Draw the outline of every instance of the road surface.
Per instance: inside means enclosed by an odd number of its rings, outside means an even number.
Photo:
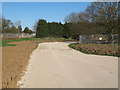
[[[18,83],[19,84],[21,88],[117,88],[118,86],[118,57],[106,56],[88,55],[72,49],[68,47],[68,44],[70,43],[60,42],[49,42],[47,43],[40,43],[37,49],[35,49],[31,55],[30,59],[29,64],[26,71],[24,76],[22,78]]]

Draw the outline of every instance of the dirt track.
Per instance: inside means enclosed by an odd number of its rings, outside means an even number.
[[[26,73],[22,78],[22,80],[18,82],[20,86],[20,87],[25,88],[117,88],[118,86],[118,59],[117,57],[105,56],[89,55],[81,53],[68,47],[68,43],[60,42],[54,42],[50,43],[43,43],[39,44],[38,48],[34,50],[32,54],[31,53],[31,58],[28,65]]]

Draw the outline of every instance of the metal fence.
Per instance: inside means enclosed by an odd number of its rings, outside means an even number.
[[[20,38],[28,37],[32,37],[36,35],[34,32],[34,34],[24,33],[14,33],[16,34],[10,33],[3,33],[2,32],[1,37],[11,38],[15,38],[22,37]]]
[[[98,34],[100,35],[96,34],[98,35],[79,35],[79,43],[90,43],[103,44],[118,44],[119,36],[118,34],[111,34],[113,35],[107,34]]]

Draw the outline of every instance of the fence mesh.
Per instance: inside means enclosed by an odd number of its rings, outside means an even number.
[[[113,35],[107,34],[98,34],[100,35],[96,34],[98,35],[79,35],[79,43],[90,43],[103,44],[118,44],[119,36],[118,34],[111,34]]]
[[[35,34],[23,33],[2,33],[2,37],[12,38],[23,37],[31,37],[35,36]]]

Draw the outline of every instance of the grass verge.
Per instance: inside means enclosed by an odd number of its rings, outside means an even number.
[[[11,42],[24,41],[36,41],[45,42],[50,41],[48,42],[52,41],[50,42],[57,41],[74,41],[72,39],[68,39],[60,38],[40,38],[28,37],[29,38],[25,38],[15,39],[2,39],[2,41],[0,41],[1,45],[0,43],[0,46],[4,46],[2,47],[7,46],[17,46],[14,44],[10,44]]]
[[[100,55],[111,56],[120,57],[120,48],[119,50],[118,45],[103,44],[83,44],[71,43],[73,44],[69,44],[69,48],[70,47],[83,53],[88,54]]]

